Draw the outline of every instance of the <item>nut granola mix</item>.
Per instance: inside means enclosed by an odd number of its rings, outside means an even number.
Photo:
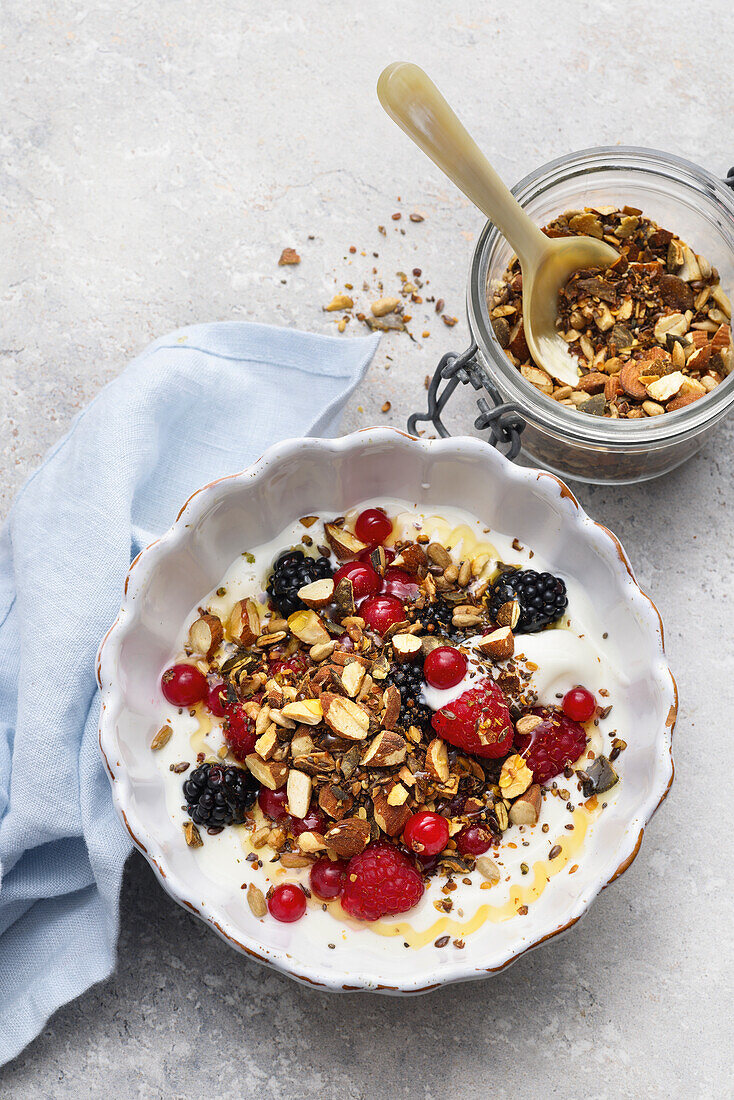
[[[583,233],[606,241],[619,250],[619,259],[609,268],[576,271],[559,294],[557,329],[579,363],[580,376],[575,388],[558,382],[531,358],[522,325],[522,276],[517,258],[512,261],[499,285],[489,293],[490,318],[499,343],[527,381],[560,404],[590,415],[612,418],[638,419],[675,411],[707,396],[732,370],[731,304],[721,285],[717,270],[673,233],[658,226],[637,209],[604,207],[565,212],[543,229],[550,238]]]

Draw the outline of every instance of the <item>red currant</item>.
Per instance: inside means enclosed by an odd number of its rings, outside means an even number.
[[[420,591],[419,586],[414,576],[405,571],[398,568],[387,568],[382,584],[382,590],[385,594],[394,596],[405,603],[416,599]]]
[[[450,646],[442,646],[433,649],[425,659],[423,673],[426,682],[436,688],[444,690],[451,688],[460,683],[466,674],[468,662],[466,656],[457,649]]]
[[[265,787],[261,787],[258,796],[258,803],[261,810],[265,816],[271,820],[278,822],[287,817],[287,797],[285,788],[273,791]]]
[[[306,908],[306,897],[299,886],[288,883],[283,883],[274,889],[268,900],[268,908],[271,915],[278,921],[288,923],[296,921],[302,917]]]
[[[374,569],[368,562],[360,561],[352,561],[341,566],[334,574],[334,584],[336,585],[345,577],[351,580],[355,599],[359,600],[377,594],[380,588],[380,579]]]
[[[304,818],[296,818],[291,816],[289,823],[291,831],[296,837],[304,832],[314,832],[323,833],[326,828],[326,824],[322,815],[314,809],[310,809]]]
[[[341,895],[347,871],[347,861],[332,861],[328,859],[321,859],[312,865],[310,872],[310,883],[313,893],[322,900],[329,900]]]
[[[282,683],[293,683],[304,674],[307,668],[306,660],[302,655],[296,654],[289,658],[279,657],[272,653],[269,658],[268,671],[269,675]]]
[[[225,713],[225,706],[227,694],[226,685],[221,681],[217,681],[209,687],[206,704],[211,713],[218,717],[224,717]]]
[[[402,602],[394,596],[376,596],[368,599],[360,606],[360,614],[364,619],[368,627],[380,634],[384,634],[391,625],[405,620],[406,616],[405,609]]]
[[[492,837],[488,829],[480,825],[472,825],[464,828],[456,838],[457,847],[460,854],[477,856],[485,853],[490,848]]]
[[[565,715],[573,721],[581,723],[591,720],[596,708],[596,699],[592,693],[582,686],[577,686],[566,693],[562,701],[562,709]]]
[[[406,845],[420,856],[434,856],[444,850],[449,838],[449,832],[448,823],[444,817],[428,811],[422,811],[412,816],[407,823],[404,830],[404,838]]]
[[[190,707],[201,701],[207,696],[208,684],[204,675],[195,666],[184,663],[179,663],[167,669],[161,677],[161,688],[164,696],[169,703],[177,707]]]
[[[356,520],[355,531],[357,538],[363,542],[374,546],[383,542],[392,534],[392,522],[382,510],[375,508],[370,508],[362,512]]]

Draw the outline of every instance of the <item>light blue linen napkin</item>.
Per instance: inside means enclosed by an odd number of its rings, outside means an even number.
[[[114,812],[97,742],[98,704],[94,666],[98,643],[117,614],[126,568],[138,551],[173,522],[182,503],[202,484],[245,467],[272,443],[290,436],[333,433],[344,402],[364,375],[379,338],[338,339],[244,323],[222,323],[185,328],[155,342],[91,403],[22,489],[0,534],[0,1065],[12,1058],[37,1034],[53,1011],[111,973],[114,966],[121,874],[131,843]]]

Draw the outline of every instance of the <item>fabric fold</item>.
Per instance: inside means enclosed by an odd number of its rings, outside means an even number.
[[[114,966],[121,875],[131,842],[115,814],[97,743],[98,705],[94,659],[100,640],[117,613],[127,567],[140,548],[172,524],[182,503],[202,484],[244,468],[278,440],[294,436],[334,434],[344,403],[365,374],[379,338],[340,339],[251,324],[222,323],[184,328],[153,343],[81,413],[21,490],[0,533],[0,990],[0,1065],[14,1057],[37,1034],[53,1011],[111,973]]]

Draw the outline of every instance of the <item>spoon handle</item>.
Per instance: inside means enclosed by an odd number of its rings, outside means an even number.
[[[377,93],[382,106],[390,116],[462,192],[492,221],[511,244],[523,265],[536,266],[547,245],[547,239],[524,211],[494,170],[434,84],[423,70],[413,63],[397,62],[386,67],[378,80]]]

